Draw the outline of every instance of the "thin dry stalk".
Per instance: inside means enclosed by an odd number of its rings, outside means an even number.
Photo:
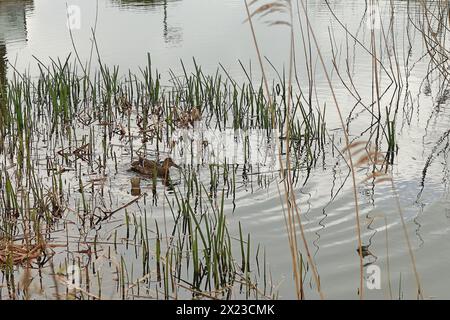
[[[284,218],[287,223],[288,233],[293,265],[297,296],[299,299],[303,299],[302,276],[300,270],[300,265],[298,253],[298,244],[296,236],[295,219],[299,225],[300,232],[307,255],[308,261],[310,265],[320,298],[324,299],[316,266],[310,253],[308,244],[305,235],[300,216],[300,211],[293,191],[293,184],[291,179],[290,170],[289,130],[290,118],[290,100],[292,93],[292,81],[294,42],[294,35],[292,23],[292,14],[291,1],[280,1],[283,5],[285,11],[287,7],[289,11],[290,22],[282,23],[290,26],[290,54],[288,99],[286,121],[286,132],[287,176],[284,168],[283,161],[281,156],[280,139],[276,139],[280,150],[278,156],[281,169],[287,209],[287,217]],[[248,2],[244,0],[247,13],[247,19],[250,25],[252,34],[260,65],[269,105],[272,110],[272,123],[275,124],[275,114],[274,105],[272,101],[270,92],[268,88],[268,81],[264,69],[258,43],[256,37],[256,33],[253,26],[252,17],[255,13],[251,14]],[[264,10],[270,10],[271,6],[266,6]],[[272,24],[282,24],[279,20]],[[292,211],[292,207],[295,207],[295,216]],[[251,4],[256,3],[258,0],[253,0]],[[276,6],[277,10],[282,7]],[[260,13],[264,11],[257,11]]]
[[[353,193],[355,205],[356,228],[357,232],[358,252],[362,252],[362,245],[361,232],[359,212],[359,204],[358,199],[356,179],[355,170],[353,163],[352,155],[350,149],[350,142],[348,134],[341,112],[334,89],[324,61],[317,39],[309,21],[309,16],[307,11],[303,0],[299,0],[303,9],[312,38],[314,43],[323,69],[329,86],[341,125],[344,135],[346,148],[348,156],[349,165],[351,172],[353,187]],[[361,254],[359,254],[360,270],[360,278],[359,293],[360,299],[363,299],[363,282],[364,276],[363,271],[364,265],[363,258]]]

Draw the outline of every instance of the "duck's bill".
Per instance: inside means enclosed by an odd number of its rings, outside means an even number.
[[[182,168],[178,165],[174,163],[172,164],[173,166],[174,167],[178,169],[180,169]]]

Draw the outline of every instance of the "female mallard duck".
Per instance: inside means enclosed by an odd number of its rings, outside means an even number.
[[[134,161],[131,165],[131,170],[147,176],[154,177],[168,178],[169,172],[170,167],[181,168],[177,165],[176,165],[170,157],[165,159],[161,164],[151,160],[146,159],[142,157],[139,157],[139,160]]]

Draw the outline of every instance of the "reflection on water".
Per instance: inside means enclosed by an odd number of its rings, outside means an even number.
[[[6,76],[6,46],[4,43],[0,43],[0,87],[1,87],[5,84]]]
[[[92,29],[96,29],[96,38],[99,42],[100,52],[105,63],[121,65],[122,69],[132,66],[137,68],[145,63],[147,51],[151,53],[157,64],[162,65],[156,58],[161,57],[167,58],[172,52],[167,52],[174,48],[181,48],[184,38],[185,25],[179,18],[187,16],[184,12],[180,12],[180,8],[191,10],[189,6],[184,6],[185,1],[173,0],[149,1],[100,0],[96,1],[88,0],[79,0],[72,3],[80,8],[81,18],[81,29],[73,31],[74,42],[82,60],[88,60],[90,56],[92,43]],[[69,33],[66,27],[67,21],[66,2],[62,1],[28,0],[21,1],[1,0],[0,23],[0,43],[8,43],[6,55],[10,61],[14,60],[18,70],[23,70],[30,66],[32,71],[39,72],[30,65],[30,61],[34,60],[33,55],[42,59],[45,63],[49,61],[48,57],[67,57],[73,49]],[[174,51],[173,56],[182,57],[180,53]]]
[[[168,0],[112,0],[113,4],[115,4],[121,7],[129,9],[147,9],[151,7],[155,7],[160,6],[162,5],[167,6],[167,4]],[[177,1],[181,1],[179,0],[169,0],[169,2]]]
[[[109,65],[119,65],[123,71],[129,68],[136,70],[146,63],[146,52],[151,54],[153,64],[161,70],[173,70],[177,73],[183,72],[179,60],[188,61],[193,57],[202,62],[203,71],[210,73],[214,72],[219,62],[241,72],[238,60],[248,61],[248,53],[253,56],[254,52],[243,31],[248,27],[242,23],[245,14],[241,9],[242,2],[238,0],[224,1],[187,0],[137,1],[109,0],[79,0],[72,3],[81,8],[81,29],[73,32],[74,41],[81,60],[89,60],[91,51],[92,39],[91,29],[95,28],[102,60]],[[17,58],[17,70],[23,70],[29,67],[32,74],[40,71],[30,63],[35,55],[45,64],[50,62],[49,57],[66,57],[74,50],[66,25],[66,2],[60,1],[34,0],[34,13],[27,16],[28,34],[28,42],[25,48],[8,49],[7,54],[10,60]],[[11,29],[1,29],[8,33],[11,39],[15,37]],[[198,23],[196,16],[201,17],[203,23]],[[221,15],[213,15],[212,12],[221,12]],[[235,46],[229,46],[232,41]],[[98,15],[95,13],[98,6]]]
[[[16,1],[8,0],[0,0],[0,84],[4,83],[6,74],[7,54],[7,45],[24,44],[27,40],[27,36],[26,15],[28,11],[33,10],[33,0],[20,0]]]
[[[146,11],[154,9],[156,10],[162,8],[163,12],[162,24],[163,28],[163,36],[166,43],[171,44],[178,44],[182,42],[182,30],[180,27],[172,26],[168,20],[168,2],[177,2],[181,0],[112,0],[113,5],[115,5],[119,7],[127,10],[142,11]]]
[[[26,19],[26,15],[28,11],[33,9],[33,0],[20,0],[16,1],[8,0],[0,0],[0,43],[11,42],[22,42],[26,41],[27,35]]]

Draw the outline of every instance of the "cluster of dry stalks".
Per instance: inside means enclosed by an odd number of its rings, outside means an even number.
[[[17,244],[10,242],[2,241],[0,244],[0,265],[8,265],[6,264],[15,265],[21,265],[26,263],[30,263],[34,261],[42,255],[46,248],[46,246],[42,244],[27,245],[25,244]]]

